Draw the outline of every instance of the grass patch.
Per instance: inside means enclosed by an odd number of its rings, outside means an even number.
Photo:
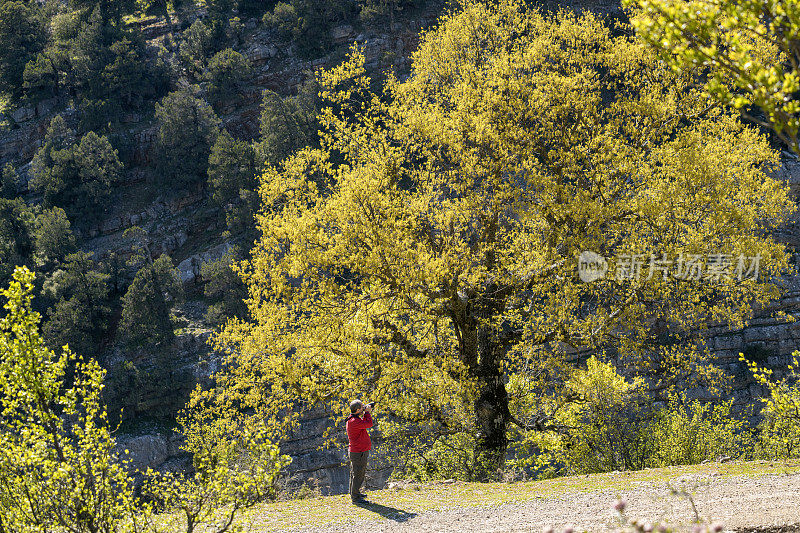
[[[633,488],[644,483],[665,484],[679,477],[689,475],[710,475],[722,477],[800,473],[800,460],[788,461],[769,461],[714,463],[700,465],[671,467],[630,472],[617,472],[557,478],[549,480],[511,483],[437,483],[409,486],[401,490],[387,489],[368,493],[373,505],[362,507],[352,506],[348,495],[340,495],[262,504],[249,511],[241,520],[252,525],[256,531],[282,531],[290,524],[296,527],[314,527],[367,520],[380,521],[404,521],[418,514],[467,507],[493,507],[504,504],[525,502],[545,498],[553,498],[576,493],[602,491],[620,491]]]

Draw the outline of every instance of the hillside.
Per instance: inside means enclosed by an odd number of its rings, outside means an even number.
[[[631,31],[617,1],[571,1],[466,3],[463,11],[442,0],[304,0],[0,1],[0,79],[0,286],[7,286],[19,264],[36,274],[30,292],[44,344],[57,352],[64,345],[99,366],[88,380],[72,382],[78,363],[64,355],[48,385],[52,400],[30,403],[44,412],[41,435],[81,431],[75,413],[101,413],[102,456],[128,459],[114,492],[138,495],[147,468],[181,483],[181,497],[192,499],[200,488],[251,504],[272,498],[276,479],[281,497],[318,491],[320,498],[258,505],[251,516],[254,530],[278,530],[293,522],[320,530],[537,530],[546,527],[609,528],[608,501],[623,494],[642,518],[685,521],[686,502],[661,501],[671,483],[685,482],[705,519],[723,521],[735,530],[798,523],[800,474],[796,463],[726,463],[628,473],[654,465],[698,463],[723,454],[747,457],[796,456],[798,389],[790,363],[800,344],[800,164],[770,128],[753,126],[697,88],[706,71],[686,75],[664,68],[663,60]],[[335,495],[347,491],[348,471],[342,415],[351,397],[378,401],[368,484],[374,504],[357,510]],[[617,262],[615,275],[593,284],[579,278],[573,262],[589,249]],[[507,479],[509,483],[401,483],[384,490],[395,467],[416,478]],[[257,490],[223,475],[252,465],[250,454],[265,454]],[[24,449],[19,423],[27,413],[0,420],[0,435]],[[532,482],[521,479],[618,469],[624,472]],[[85,395],[98,401],[98,410],[55,408]],[[728,273],[702,277],[702,257],[723,263]],[[33,343],[28,355],[47,366],[56,356]],[[639,260],[637,275],[625,277],[622,257]],[[178,420],[194,390],[193,420]],[[0,382],[29,400],[23,381]],[[785,402],[761,416],[765,396]],[[151,498],[131,502],[166,501],[164,486]],[[654,276],[657,250],[667,266]],[[92,394],[65,390],[90,383]],[[647,257],[651,276],[639,279]],[[0,473],[23,480],[11,467]]]

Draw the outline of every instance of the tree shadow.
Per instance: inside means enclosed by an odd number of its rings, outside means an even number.
[[[390,520],[397,522],[404,522],[414,518],[418,514],[409,512],[399,509],[370,502],[362,502],[355,504],[362,508],[376,513]]]

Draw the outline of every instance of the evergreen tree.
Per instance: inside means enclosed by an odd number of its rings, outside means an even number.
[[[207,83],[207,93],[211,101],[218,104],[236,97],[243,83],[252,74],[252,69],[248,60],[238,52],[227,48],[212,56],[202,77]]]
[[[2,175],[0,183],[0,198],[14,199],[17,195],[18,183],[18,175],[16,170],[11,163],[7,163],[2,170]]]
[[[43,48],[46,41],[45,29],[39,14],[36,2],[7,1],[0,4],[0,61],[0,93],[5,92],[15,98],[22,96],[23,90],[23,74],[27,63],[34,58]]]
[[[219,132],[220,121],[209,104],[197,96],[192,88],[186,88],[169,93],[156,106],[156,116],[159,126],[156,150],[158,155],[157,168],[164,183],[170,187],[186,187],[204,179],[207,171],[209,154]]]
[[[317,140],[317,131],[319,127],[317,116],[320,110],[320,102],[318,97],[319,87],[315,80],[311,79],[302,85],[297,95],[284,98],[272,91],[264,90],[260,120],[260,138],[257,144],[256,148],[262,161],[272,165],[277,165],[292,153],[303,147],[316,144]]]
[[[76,144],[74,131],[68,128],[62,117],[56,116],[52,121],[45,136],[44,144],[37,152],[33,160],[31,170],[31,185],[33,189],[42,192],[47,204],[60,206],[72,214],[80,214],[91,217],[99,216],[99,209],[109,197],[113,186],[119,178],[123,167],[116,151],[105,136],[99,136],[93,132],[86,133]]]
[[[163,350],[167,350],[174,337],[173,325],[171,315],[172,308],[182,297],[182,287],[180,279],[169,256],[163,255],[156,260],[143,266],[137,273],[133,281],[122,299],[122,319],[120,325],[120,330],[124,339],[133,346],[142,346],[159,347]]]
[[[255,151],[249,143],[234,139],[227,131],[223,130],[212,148],[209,158],[208,174],[209,178],[209,187],[214,201],[225,210],[228,229],[235,232],[245,230],[254,230],[254,222],[253,217],[258,200]]]
[[[247,315],[247,308],[244,301],[247,297],[247,288],[233,268],[233,264],[237,259],[237,250],[232,250],[216,261],[205,263],[201,269],[201,276],[204,283],[204,296],[214,301],[207,310],[205,318],[209,323],[217,325],[224,324],[228,319],[235,318],[244,319]]]
[[[7,283],[16,266],[32,266],[35,247],[33,235],[34,215],[22,199],[11,200],[0,198],[0,283]]]
[[[36,215],[34,220],[33,233],[35,248],[34,258],[37,266],[41,269],[48,270],[63,261],[65,257],[76,250],[76,239],[71,229],[71,225],[64,210],[58,207],[46,209]]]
[[[102,336],[107,328],[107,322],[110,310],[107,304],[109,275],[98,271],[90,253],[78,252],[66,256],[62,267],[49,276],[44,286],[44,294],[56,302],[48,311],[46,320],[43,326],[43,334],[49,346],[55,349],[67,345],[76,352],[89,356],[98,356]]]
[[[179,55],[183,63],[193,76],[199,76],[202,72],[208,59],[214,51],[214,37],[211,29],[202,21],[197,19],[189,28],[183,32],[182,39],[179,50]]]

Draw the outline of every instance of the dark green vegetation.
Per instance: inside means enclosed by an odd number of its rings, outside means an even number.
[[[6,155],[0,170],[0,284],[7,284],[15,265],[25,265],[36,272],[34,307],[43,315],[43,339],[54,350],[67,343],[78,353],[96,358],[111,371],[112,386],[107,393],[112,420],[119,416],[119,408],[132,405],[136,387],[168,370],[176,338],[175,310],[184,297],[175,264],[206,243],[190,243],[170,259],[146,229],[109,250],[86,244],[99,228],[139,195],[144,207],[157,196],[169,199],[192,193],[207,199],[217,214],[204,241],[217,244],[224,240],[242,243],[218,261],[205,266],[188,296],[209,306],[199,327],[223,324],[229,317],[245,317],[244,286],[228,263],[246,258],[255,236],[254,216],[259,202],[257,178],[267,164],[276,165],[295,150],[317,143],[318,87],[311,72],[304,72],[296,89],[262,90],[254,78],[254,69],[246,53],[245,24],[263,34],[290,57],[314,59],[349,46],[331,41],[331,29],[342,23],[391,31],[384,23],[427,3],[420,1],[295,0],[289,3],[245,0],[170,1],[96,0],[0,1],[0,135],[12,135],[23,125],[14,119],[16,110],[32,109],[41,125],[36,151],[28,156]],[[223,126],[223,118],[250,93],[262,94],[249,132]],[[156,352],[164,368],[140,368],[142,356]],[[143,149],[134,136],[146,127],[153,131],[151,147]],[[123,355],[118,373],[106,363],[111,354]],[[161,32],[155,39],[145,33],[143,19]],[[129,175],[145,176],[130,186]]]

